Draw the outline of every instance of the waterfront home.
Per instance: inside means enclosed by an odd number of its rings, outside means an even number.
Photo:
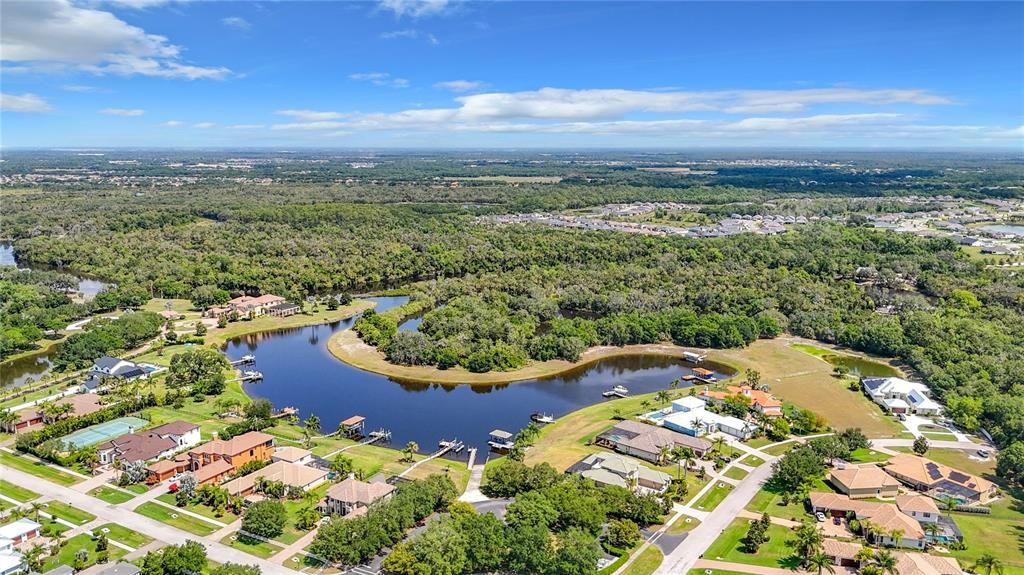
[[[669,474],[648,468],[637,461],[619,454],[601,453],[594,453],[584,458],[567,469],[565,473],[575,473],[592,480],[599,485],[613,485],[640,492],[664,493],[668,488],[672,480]]]
[[[706,410],[706,402],[695,396],[686,396],[673,401],[670,408],[644,416],[647,420],[658,423],[667,428],[691,436],[698,437],[719,431],[740,439],[746,440],[753,436],[758,428],[756,424],[734,417],[719,414]]]
[[[272,458],[273,461],[281,461],[303,465],[309,464],[314,458],[311,452],[308,450],[292,446],[284,446],[275,448]]]
[[[131,563],[120,561],[108,567],[101,572],[100,575],[140,575],[141,571],[141,568]]]
[[[889,460],[883,469],[902,483],[935,499],[941,500],[951,498],[962,504],[976,505],[987,503],[998,495],[998,488],[994,483],[980,477],[966,473],[923,457],[911,454],[900,454]]]
[[[266,308],[266,314],[275,317],[287,317],[301,312],[301,307],[296,304],[286,302],[282,302]]]
[[[508,450],[514,448],[514,438],[513,434],[507,431],[499,429],[490,431],[488,444],[494,449],[499,450]]]
[[[312,467],[283,461],[277,461],[242,477],[236,478],[224,483],[222,487],[228,491],[230,495],[249,496],[255,492],[259,484],[260,480],[281,482],[287,487],[297,488],[305,490],[312,489],[324,481],[328,475],[327,471]]]
[[[188,452],[190,470],[196,471],[219,460],[227,461],[234,471],[251,461],[268,461],[272,458],[274,451],[274,437],[266,433],[255,431],[251,431],[228,440],[214,439],[193,449]]]
[[[147,461],[171,456],[176,452],[197,445],[200,441],[200,429],[198,425],[182,421],[175,421],[143,431],[125,434],[98,446],[97,451],[101,464],[111,464],[117,461],[133,462],[138,461]]]
[[[704,439],[683,434],[665,428],[634,421],[621,421],[595,438],[595,444],[632,456],[651,462],[658,463],[662,457],[662,451],[665,447],[670,450],[678,447],[689,448],[700,458],[712,447],[712,443]]]
[[[103,408],[100,402],[100,398],[95,395],[73,395],[58,399],[53,402],[56,406],[71,405],[70,410],[65,417],[79,417],[91,414]],[[48,418],[45,414],[42,405],[36,405],[17,412],[18,420],[9,425],[3,426],[3,431],[14,432],[29,431],[46,423]]]
[[[0,539],[10,540],[15,546],[25,542],[40,536],[41,524],[27,518],[22,518],[0,527]]]
[[[320,503],[318,507],[322,513],[331,515],[348,516],[354,516],[364,514],[369,506],[378,501],[385,500],[392,496],[396,488],[392,485],[382,482],[366,482],[358,480],[351,476],[328,489],[325,497]]]
[[[90,374],[97,374],[100,378],[107,377],[112,377],[126,381],[130,381],[138,379],[146,379],[150,373],[140,365],[130,361],[109,356],[103,356],[95,360],[90,370]]]
[[[738,396],[746,397],[750,402],[751,408],[767,417],[773,418],[782,416],[782,402],[769,393],[744,385],[742,386],[727,386],[725,391],[718,391],[705,389],[698,394],[700,398],[712,404],[721,404],[728,398]]]
[[[871,533],[872,541],[885,546],[897,546],[905,548],[925,549],[928,540],[921,523],[908,513],[904,513],[896,504],[854,500],[843,494],[812,492],[809,496],[811,508],[814,513],[822,513],[836,517],[846,517],[852,514],[858,521],[869,520],[873,526]],[[901,533],[898,542],[892,535],[897,531]]]
[[[888,498],[897,497],[901,483],[874,464],[860,466],[847,466],[830,470],[828,480],[837,490],[853,499],[874,497],[879,498]]]
[[[942,406],[932,399],[930,389],[922,383],[909,381],[898,377],[881,377],[879,378],[862,378],[861,383],[865,391],[871,399],[893,414],[904,414],[935,415],[941,412]]]
[[[211,308],[206,312],[209,317],[218,317],[236,312],[240,317],[259,316],[266,314],[270,308],[286,302],[285,298],[271,294],[265,294],[260,296],[253,296],[245,295],[229,300],[225,306]]]

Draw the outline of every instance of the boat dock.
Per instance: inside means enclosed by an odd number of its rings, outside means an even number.
[[[234,367],[242,365],[254,364],[256,360],[255,356],[250,354],[251,355],[246,355],[237,360],[229,361],[230,365]]]
[[[684,360],[690,363],[697,364],[701,364],[707,359],[707,355],[694,352],[683,352],[682,356]]]
[[[465,447],[464,443],[456,439],[448,441],[446,440],[439,442],[440,448],[429,456],[415,463],[398,475],[397,478],[402,478],[405,476],[417,467],[427,462],[442,456],[450,451],[461,450]]]
[[[513,434],[504,430],[498,429],[490,431],[488,445],[493,449],[499,451],[510,450],[515,446]]]
[[[322,458],[328,460],[336,455],[350,449],[361,446],[375,443],[381,441],[389,442],[391,438],[391,431],[382,428],[378,430],[370,432],[366,439],[354,445],[350,445],[336,450],[324,456]]]
[[[259,381],[263,379],[263,373],[255,370],[246,370],[241,373],[240,376],[230,381],[251,382]]]
[[[603,397],[613,399],[621,398],[625,398],[629,397],[629,390],[623,386],[617,385],[611,389],[604,392],[602,394]]]

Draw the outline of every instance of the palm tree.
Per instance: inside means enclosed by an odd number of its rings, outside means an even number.
[[[655,396],[655,400],[660,404],[666,404],[670,402],[671,398],[669,394],[666,390],[660,390]]]
[[[903,529],[895,528],[890,531],[888,535],[894,541],[894,545],[897,549],[901,546],[901,542],[905,532]]]
[[[826,571],[831,574],[835,573],[835,569],[832,560],[830,556],[821,551],[819,551],[806,558],[806,560],[808,567],[815,569],[819,575]]]
[[[877,538],[876,540],[874,536],[875,530],[875,525],[869,519],[865,518],[865,519],[860,520],[861,530],[864,537],[867,542],[872,543],[877,543]]]
[[[876,553],[872,560],[872,564],[878,568],[879,572],[883,575],[897,575],[897,561],[894,555],[890,551],[884,550]]]
[[[980,574],[989,575],[1002,575],[1004,571],[1004,565],[1000,559],[990,554],[984,554],[977,560],[972,569]]]
[[[664,445],[659,449],[658,459],[659,465],[663,465],[668,458],[671,453],[671,449],[668,445]]]
[[[9,431],[13,431],[15,424],[19,421],[20,417],[15,413],[8,409],[0,410],[0,429]]]
[[[681,380],[678,378],[674,378],[669,384],[669,389],[672,390],[677,390],[681,383]]]
[[[722,436],[717,436],[713,441],[713,445],[714,451],[720,454],[724,445],[726,444],[726,439]]]
[[[679,465],[683,463],[683,472],[682,477],[685,481],[689,465],[691,464],[695,455],[692,449],[687,447],[677,446],[672,451],[673,456],[677,462],[677,479],[679,475]]]
[[[40,513],[44,506],[43,504],[35,502],[31,502],[30,505],[31,510],[30,512],[34,521],[39,522]]]
[[[857,552],[854,557],[855,561],[860,565],[868,565],[874,556],[874,552],[871,548],[867,547],[861,547]]]
[[[403,450],[403,452],[407,461],[412,461],[413,457],[413,454],[419,451],[419,445],[414,441],[408,442]]]
[[[942,529],[937,522],[925,522],[921,524],[922,528],[928,537],[927,543],[931,544],[936,537],[942,530]]]

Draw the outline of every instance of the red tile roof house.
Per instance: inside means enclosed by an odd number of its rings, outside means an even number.
[[[97,450],[101,464],[111,464],[117,461],[146,461],[168,457],[181,450],[197,445],[200,440],[199,426],[182,421],[176,421],[139,432],[126,434],[98,446]]]
[[[93,413],[103,408],[100,402],[100,398],[94,395],[72,395],[57,400],[53,403],[60,405],[69,404],[73,407],[69,417],[79,417]],[[39,407],[35,406],[17,412],[19,419],[9,426],[2,426],[5,431],[19,432],[32,430],[44,424],[45,417]]]
[[[285,298],[271,294],[265,294],[257,297],[247,295],[243,295],[228,301],[226,305],[222,307],[211,308],[207,311],[207,315],[211,317],[217,317],[228,314],[232,312],[236,312],[243,317],[247,317],[251,312],[256,316],[264,315],[270,308],[286,302]]]
[[[782,409],[783,403],[768,393],[745,385],[743,386],[727,386],[726,391],[720,391],[704,390],[700,392],[699,396],[704,399],[714,403],[719,403],[731,396],[741,395],[749,399],[753,408],[767,417],[781,417],[783,414]]]

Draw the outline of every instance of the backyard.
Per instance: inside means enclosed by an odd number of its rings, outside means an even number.
[[[706,559],[717,560],[780,568],[789,568],[794,565],[790,560],[793,554],[787,540],[791,538],[791,532],[784,527],[773,524],[769,526],[767,531],[768,541],[761,545],[756,554],[747,553],[743,547],[742,539],[746,536],[749,526],[748,521],[743,519],[737,519],[725,529],[719,537],[707,550],[702,557]]]
[[[216,531],[218,527],[211,523],[184,514],[178,513],[174,510],[155,502],[146,502],[135,509],[135,512],[155,520],[200,536],[208,535]]]
[[[47,464],[22,455],[16,455],[6,451],[0,450],[0,465],[4,465],[36,476],[52,482],[65,486],[69,486],[83,481],[83,478],[67,473],[52,465]]]

